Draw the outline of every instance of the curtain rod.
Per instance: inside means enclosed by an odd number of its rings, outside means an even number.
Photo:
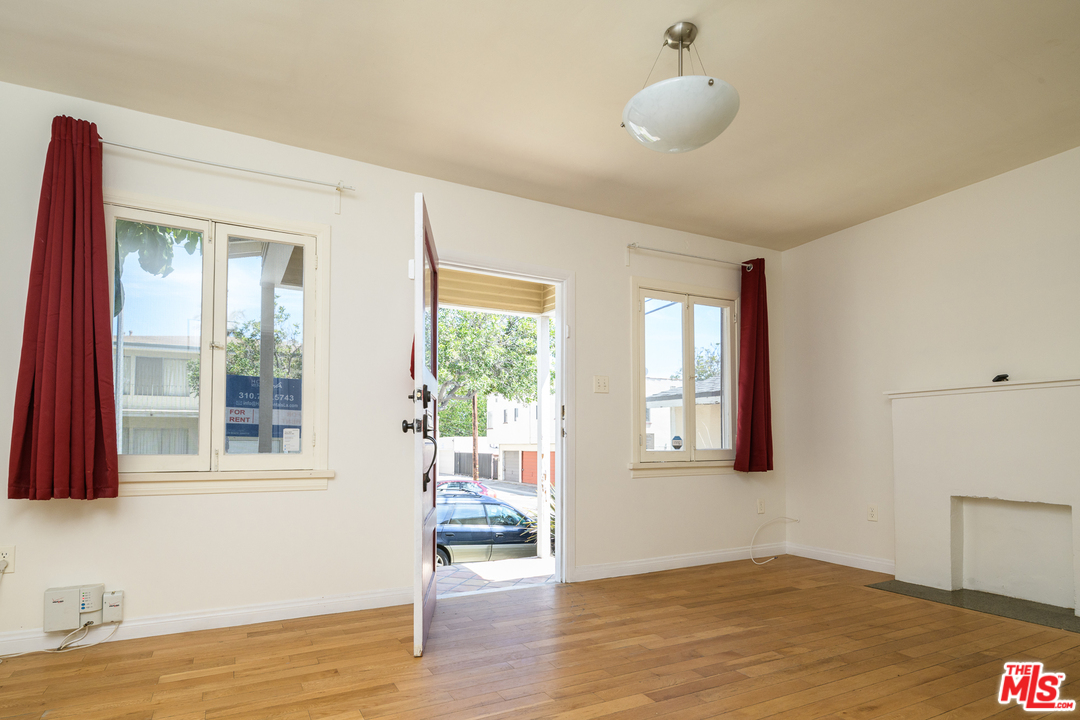
[[[257,174],[301,182],[331,187],[339,191],[346,190],[355,191],[356,187],[345,185],[341,182],[334,183],[287,175],[220,163],[188,157],[177,155],[130,145],[109,141],[99,138],[100,142],[105,145],[110,145],[171,158],[196,163],[234,170]]]
[[[626,264],[629,265],[629,250],[645,250],[667,254],[669,254],[726,264],[745,267],[749,272],[753,267],[752,263],[743,263],[728,261],[702,256],[661,249],[642,246],[636,243],[631,243],[627,245],[627,253]]]

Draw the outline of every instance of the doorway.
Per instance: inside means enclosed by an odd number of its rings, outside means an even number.
[[[470,262],[452,256],[442,258],[440,282],[440,349],[439,494],[439,597],[565,581],[567,539],[571,533],[567,514],[568,444],[571,414],[566,402],[568,357],[571,352],[566,321],[572,278],[549,270],[524,269]],[[480,360],[470,354],[484,353]]]

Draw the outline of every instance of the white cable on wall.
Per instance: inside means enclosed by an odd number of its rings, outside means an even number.
[[[786,521],[798,523],[801,520],[784,516],[781,516],[765,522],[758,527],[753,536],[750,546],[750,559],[757,565],[763,565],[776,559],[779,556],[775,556],[766,560],[759,562],[754,558],[753,549],[756,538],[761,529],[773,523],[781,521]]]

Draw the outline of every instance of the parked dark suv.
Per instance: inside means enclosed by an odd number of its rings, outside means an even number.
[[[468,493],[446,493],[437,497],[437,565],[536,556],[536,541],[530,530],[528,519],[523,513],[507,503],[490,497]]]

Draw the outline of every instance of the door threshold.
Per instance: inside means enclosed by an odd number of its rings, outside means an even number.
[[[552,579],[549,581],[527,585],[516,585],[501,587],[486,587],[474,590],[464,591],[450,591],[437,595],[437,599],[440,601],[450,600],[457,597],[463,597],[527,589],[548,588],[561,584],[557,581]]]

